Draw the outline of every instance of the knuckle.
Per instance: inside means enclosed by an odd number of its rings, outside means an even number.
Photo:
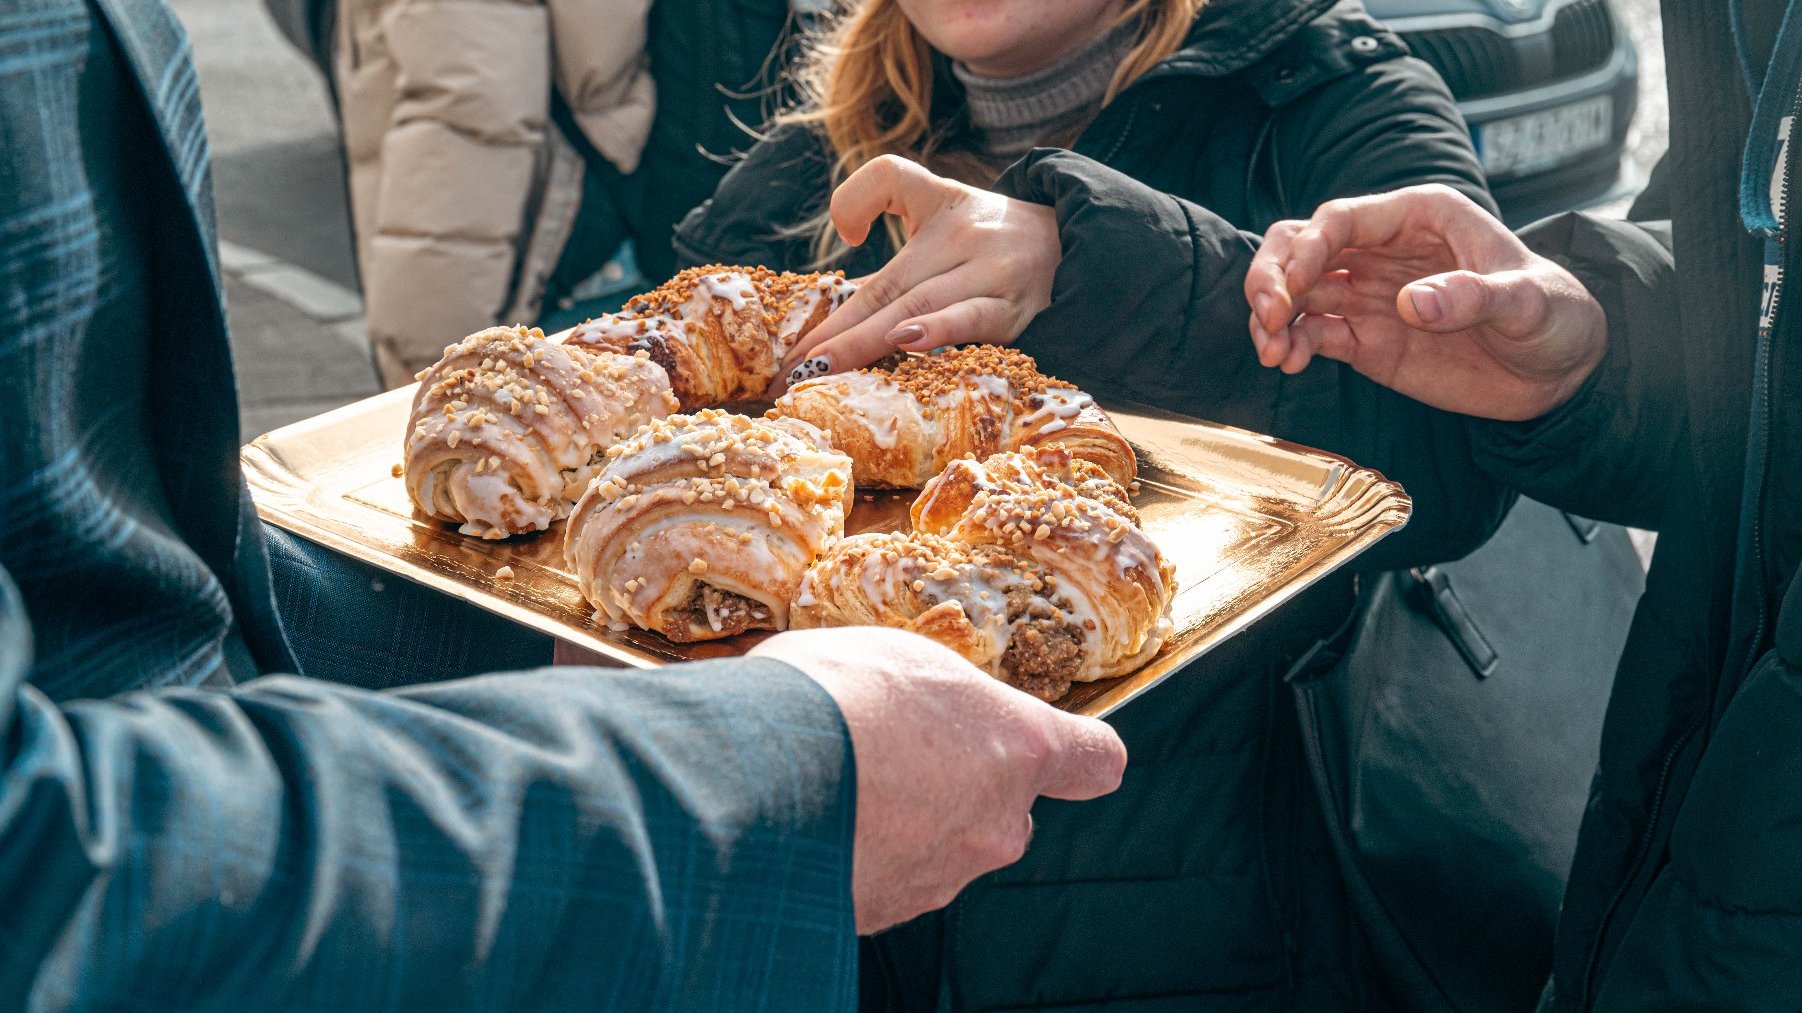
[[[1425,206],[1441,220],[1446,222],[1459,221],[1474,211],[1488,218],[1487,213],[1483,212],[1467,194],[1444,183],[1422,184],[1422,200]]]
[[[1438,202],[1460,203],[1469,200],[1463,194],[1446,184],[1435,182],[1416,185],[1407,189],[1407,191],[1423,199]]]
[[[1325,230],[1332,220],[1327,216],[1317,223],[1312,224],[1297,233],[1291,244],[1291,260],[1311,257],[1323,252],[1328,242]]]
[[[1468,270],[1460,270],[1448,274],[1441,288],[1448,298],[1472,311],[1482,311],[1493,307],[1496,293],[1494,287],[1485,276]]]
[[[903,319],[909,319],[926,316],[932,314],[939,308],[930,295],[915,289],[900,297],[897,302]]]
[[[1310,222],[1301,223],[1297,231],[1300,236],[1310,234],[1318,230],[1311,227],[1317,222],[1344,218],[1356,212],[1357,198],[1337,198],[1321,204]]]
[[[1022,831],[999,821],[992,821],[968,842],[970,869],[976,876],[1015,862],[1025,853],[1025,836]],[[1023,824],[1024,820],[1013,820],[1013,824]]]
[[[937,910],[949,906],[961,892],[962,884],[958,883],[944,884],[929,895],[929,906],[926,910]]]
[[[1522,278],[1513,286],[1519,294],[1521,313],[1527,323],[1537,325],[1550,317],[1552,296],[1546,284],[1536,283],[1536,279]]]
[[[895,302],[902,294],[898,283],[886,273],[878,273],[863,286],[856,295],[866,297],[865,306],[872,311]]]
[[[886,180],[896,178],[905,171],[905,167],[908,163],[899,155],[889,153],[876,156],[867,163],[864,171],[878,180]]]
[[[1025,821],[1018,821],[1015,829],[1007,830],[997,835],[991,856],[999,866],[1010,865],[1020,860],[1026,852],[1028,841]]]
[[[948,308],[942,315],[950,326],[959,333],[972,334],[979,334],[985,329],[985,325],[993,320],[995,315],[992,309],[984,303],[975,301],[965,301]]]
[[[1051,732],[1038,721],[1016,722],[1008,745],[1010,754],[1033,771],[1038,771],[1050,762],[1058,752],[1058,744]]]

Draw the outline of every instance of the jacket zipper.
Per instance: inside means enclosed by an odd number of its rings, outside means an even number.
[[[1743,677],[1756,662],[1768,628],[1769,615],[1767,562],[1763,545],[1764,494],[1770,463],[1770,418],[1776,337],[1788,271],[1788,240],[1789,210],[1796,138],[1792,136],[1790,145],[1786,145],[1782,177],[1776,211],[1781,270],[1776,278],[1770,298],[1771,325],[1768,332],[1760,335],[1758,388],[1755,416],[1760,454],[1756,482],[1752,490],[1758,499],[1751,504],[1752,513],[1751,546],[1757,609],[1755,632],[1738,675]],[[1791,111],[1792,123],[1802,122],[1802,87],[1798,87]]]
[[[1761,326],[1757,354],[1759,374],[1754,407],[1754,434],[1759,438],[1759,459],[1751,492],[1758,498],[1752,505],[1751,547],[1757,609],[1755,630],[1738,674],[1742,676],[1756,663],[1769,624],[1767,564],[1762,543],[1763,498],[1770,460],[1770,415],[1775,337],[1787,278],[1789,205],[1795,153],[1786,149],[1783,163],[1777,210],[1778,231],[1777,240],[1785,269],[1775,279],[1770,297],[1771,325],[1767,332]],[[1689,725],[1666,754],[1646,826],[1627,873],[1605,907],[1592,947],[1585,975],[1583,1005],[1587,1008],[1592,1002],[1604,939],[1622,902],[1647,861],[1665,801],[1674,762],[1690,739],[1706,725],[1706,716]],[[1802,88],[1798,88],[1792,111],[1793,123],[1802,122]]]

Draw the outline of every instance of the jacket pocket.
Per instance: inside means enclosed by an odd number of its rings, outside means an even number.
[[[1673,874],[1693,886],[1701,899],[1732,909],[1802,914],[1802,673],[1772,652],[1759,661],[1728,707],[1706,747],[1672,833],[1671,862]],[[1797,956],[1802,959],[1802,939],[1797,940]]]
[[[1802,795],[1802,672],[1771,652],[1756,665],[1708,741],[1673,828],[1668,860],[1639,908],[1602,985],[1597,1009],[1667,1009],[1754,1010],[1798,1008],[1802,959]]]

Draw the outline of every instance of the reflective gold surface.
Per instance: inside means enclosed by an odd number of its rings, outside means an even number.
[[[1148,664],[1129,676],[1076,686],[1059,706],[1101,717],[1159,682],[1404,524],[1412,507],[1401,487],[1339,458],[1254,434],[1134,405],[1103,402],[1140,457],[1141,490],[1134,498],[1147,530],[1176,567],[1179,587],[1172,614],[1178,631]],[[488,543],[414,515],[401,479],[394,477],[412,394],[410,388],[378,396],[265,435],[244,448],[241,458],[261,517],[304,537],[601,654],[626,666],[643,667],[743,653],[761,634],[708,643],[680,645],[644,631],[615,632],[596,626],[561,558],[562,524],[536,537]],[[847,531],[905,528],[912,493],[860,493]],[[513,568],[511,580],[494,576],[503,565]]]

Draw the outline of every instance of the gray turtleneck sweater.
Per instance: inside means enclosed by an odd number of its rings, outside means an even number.
[[[1048,66],[1022,77],[1002,78],[979,75],[960,62],[953,63],[953,72],[964,88],[970,123],[981,154],[1012,161],[1043,141],[1083,122],[1097,110],[1111,78],[1132,45],[1138,25],[1126,24]]]

